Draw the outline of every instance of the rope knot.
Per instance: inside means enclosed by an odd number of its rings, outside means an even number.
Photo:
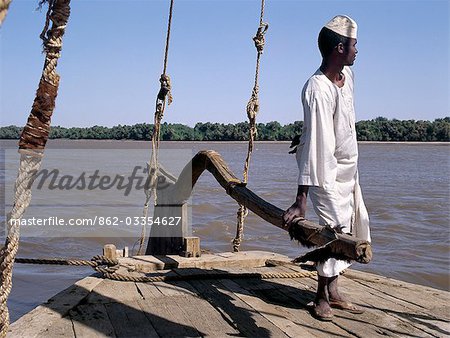
[[[161,87],[157,97],[157,99],[161,101],[165,101],[167,95],[168,101],[168,105],[172,104],[173,98],[171,94],[171,82],[170,77],[166,74],[162,74],[159,80],[161,85]]]
[[[258,96],[259,90],[259,86],[255,85],[252,91],[251,97],[248,102],[247,105],[246,109],[247,111],[247,115],[249,119],[251,124],[255,119],[259,111],[259,100]]]
[[[248,213],[248,209],[244,206],[239,204],[239,208],[237,212],[237,232],[236,236],[233,240],[232,242],[233,246],[233,250],[234,252],[238,252],[241,243],[243,238],[243,233],[244,219],[247,217]]]
[[[258,53],[262,54],[263,52],[264,47],[265,43],[265,38],[264,36],[269,27],[268,23],[261,22],[260,26],[258,27],[256,35],[253,38],[253,40],[255,44],[256,50],[257,48]]]
[[[113,273],[118,270],[119,266],[119,263],[117,259],[110,259],[106,257],[101,255],[97,255],[92,258],[92,261],[96,263],[96,267],[93,267],[96,271],[104,273],[106,272],[109,273]]]

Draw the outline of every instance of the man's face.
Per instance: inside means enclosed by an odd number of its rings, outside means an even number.
[[[348,45],[344,47],[344,52],[343,56],[344,58],[344,65],[348,66],[352,66],[354,63],[356,58],[356,54],[358,53],[356,46],[357,42],[357,39],[351,38],[350,37]]]

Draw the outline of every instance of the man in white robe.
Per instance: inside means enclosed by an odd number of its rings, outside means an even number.
[[[320,224],[328,226],[339,232],[350,233],[354,236],[370,241],[369,221],[359,185],[357,168],[358,152],[355,125],[355,116],[353,100],[353,73],[349,66],[353,65],[357,54],[356,43],[357,24],[350,17],[338,15],[324,26],[319,35],[319,48],[323,58],[321,66],[309,79],[302,90],[302,99],[304,114],[304,125],[297,152],[297,160],[299,169],[298,188],[296,200],[283,216],[286,227],[297,217],[305,217],[306,207],[306,198],[309,193],[315,213],[318,215]],[[331,308],[338,308],[360,314],[362,310],[344,299],[338,291],[337,284],[339,273],[351,265],[346,261],[331,258],[317,265],[318,279],[318,287],[313,309],[313,314],[320,320],[331,320],[333,316]]]

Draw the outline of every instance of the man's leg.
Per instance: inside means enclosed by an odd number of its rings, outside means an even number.
[[[316,297],[314,303],[313,313],[316,318],[323,320],[331,320],[333,316],[328,297],[328,277],[325,277],[318,275],[318,283]]]
[[[327,279],[327,290],[329,295],[329,299],[335,301],[345,301],[343,297],[339,294],[338,287],[338,275],[334,276]]]
[[[348,311],[352,313],[359,314],[364,312],[364,310],[347,301],[338,291],[338,279],[339,275],[327,278],[327,290],[329,298],[329,305],[332,307]]]

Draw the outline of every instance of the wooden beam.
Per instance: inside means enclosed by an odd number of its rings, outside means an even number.
[[[196,154],[193,158],[186,166],[181,173],[171,192],[175,203],[182,204],[188,200],[195,184],[200,176],[205,170],[209,171],[231,197],[268,222],[282,229],[288,231],[283,226],[282,216],[284,211],[261,198],[254,193],[232,173],[223,159],[217,152],[210,150],[204,150]],[[303,245],[310,246],[320,246],[327,245],[327,250],[331,257],[338,257],[357,261],[361,263],[369,263],[372,257],[372,252],[370,243],[345,234],[339,234],[328,228],[307,220],[294,220],[289,230],[291,237],[300,241]]]

